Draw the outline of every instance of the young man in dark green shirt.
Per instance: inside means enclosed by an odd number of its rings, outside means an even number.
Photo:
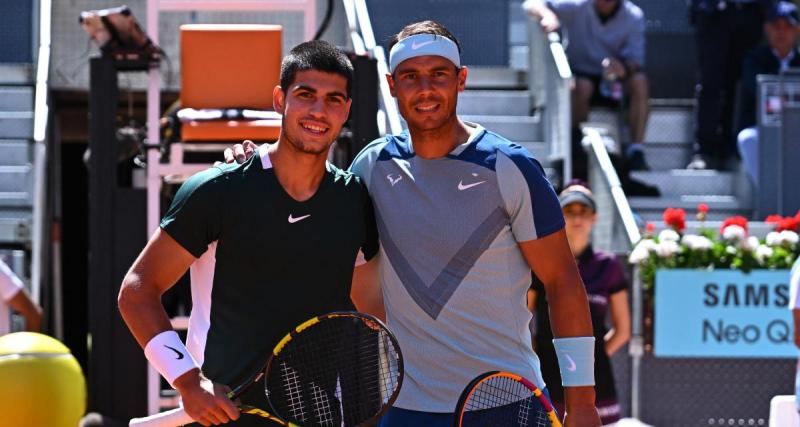
[[[281,85],[274,89],[274,109],[283,115],[281,133],[277,143],[260,147],[256,155],[240,165],[220,165],[192,176],[181,188],[161,224],[124,279],[119,296],[120,312],[151,363],[180,392],[185,410],[203,426],[236,420],[240,413],[224,393],[256,371],[278,340],[296,325],[313,316],[336,310],[352,309],[351,299],[373,290],[351,286],[354,268],[375,256],[378,246],[372,204],[361,180],[326,163],[327,153],[348,115],[351,102],[349,94],[353,68],[346,57],[329,43],[316,41],[299,44],[284,59],[281,69]],[[172,329],[159,297],[190,268],[193,305],[185,347]],[[262,387],[254,387],[252,392],[242,397],[243,402],[264,407]],[[264,422],[244,416],[236,425]]]

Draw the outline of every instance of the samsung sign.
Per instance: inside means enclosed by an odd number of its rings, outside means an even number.
[[[793,358],[798,356],[793,341],[792,313],[788,308],[789,296],[789,270],[754,271],[749,274],[736,271],[659,270],[656,275],[654,332],[655,336],[654,351],[656,356],[665,357],[760,357]]]

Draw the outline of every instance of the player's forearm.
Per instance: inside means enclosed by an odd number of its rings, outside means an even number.
[[[129,272],[122,284],[118,298],[118,307],[126,324],[142,348],[156,335],[172,328],[169,318],[161,302],[161,295],[155,287],[145,285],[135,273]]]
[[[589,336],[593,336],[593,332],[587,296],[577,269],[571,269],[559,277],[558,282],[547,288],[547,296],[550,309],[549,313],[554,337],[559,338]]]

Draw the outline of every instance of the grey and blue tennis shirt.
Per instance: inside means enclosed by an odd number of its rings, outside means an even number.
[[[532,349],[528,326],[531,316],[526,305],[526,293],[531,282],[530,269],[517,243],[533,240],[561,230],[565,224],[559,202],[540,165],[525,148],[479,126],[469,124],[476,127],[470,139],[443,158],[427,159],[416,156],[409,135],[405,133],[376,140],[365,148],[354,161],[351,170],[363,179],[373,199],[381,244],[380,276],[389,326],[396,334],[404,354],[406,374],[401,392],[395,406],[406,409],[431,412],[452,412],[463,388],[475,375],[492,370],[507,370],[530,378],[539,386],[544,386],[539,369],[539,361]]]

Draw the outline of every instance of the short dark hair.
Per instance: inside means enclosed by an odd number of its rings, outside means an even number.
[[[389,50],[390,49],[401,40],[414,35],[423,34],[432,34],[448,38],[456,44],[459,53],[461,53],[461,47],[460,43],[457,39],[444,25],[432,20],[425,20],[406,25],[401,31],[390,38]]]
[[[319,40],[302,42],[295,47],[282,59],[280,75],[280,85],[285,93],[293,82],[298,71],[315,70],[340,75],[347,80],[347,95],[350,96],[354,70],[349,58],[335,46],[328,42]]]

